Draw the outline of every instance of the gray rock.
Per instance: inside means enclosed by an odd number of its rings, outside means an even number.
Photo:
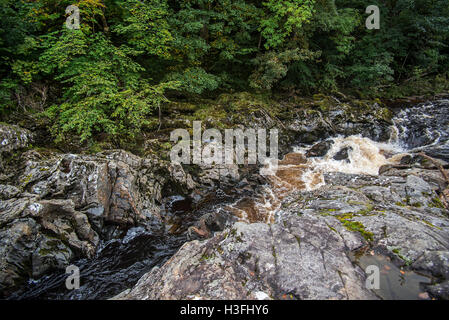
[[[46,160],[28,160],[24,169],[19,178],[19,185],[21,189],[41,198],[62,198],[72,200],[77,211],[85,212],[100,233],[105,223],[117,225],[125,231],[130,227],[136,225],[154,224],[155,220],[160,220],[158,203],[162,198],[162,187],[176,183],[188,189],[194,186],[191,177],[184,172],[181,167],[174,168],[155,159],[149,158],[143,159],[123,151],[116,151],[92,156],[68,155],[58,155]]]
[[[280,299],[375,299],[376,297],[364,287],[364,274],[353,266],[346,254],[346,247],[340,236],[330,231],[325,222],[314,216],[305,216],[299,219],[293,217],[285,222],[285,226],[276,225],[236,223],[233,228],[224,232],[205,242],[194,241],[185,244],[176,255],[162,267],[154,269],[142,278],[139,282],[123,299],[256,299],[261,292],[273,298]]]
[[[426,288],[430,293],[433,297],[440,299],[449,300],[449,281],[446,281],[442,283],[429,286]]]
[[[21,149],[27,147],[31,143],[33,138],[33,134],[28,130],[15,125],[13,125],[2,123],[0,126],[0,155],[6,152],[10,152]]]
[[[349,152],[352,151],[352,147],[346,147],[344,148],[343,148],[334,155],[333,159],[339,161],[346,160],[348,163],[349,161],[348,156],[349,158]]]
[[[432,199],[439,184],[438,179],[426,170],[411,171],[413,175],[403,172],[395,176],[371,176],[334,173],[326,175],[327,185],[317,190],[305,192],[295,192],[285,198],[278,212],[276,222],[270,225],[259,223],[250,224],[238,223],[205,241],[194,241],[187,243],[164,265],[149,272],[121,299],[255,299],[262,295],[277,299],[377,299],[376,295],[366,289],[364,272],[347,257],[361,248],[376,248],[388,254],[397,265],[437,276],[444,280],[447,276],[447,257],[449,253],[449,227],[448,210],[432,206]],[[444,283],[427,290],[431,294],[444,297],[447,289]],[[419,207],[416,202],[407,200],[407,195],[412,195],[422,203]]]
[[[433,194],[433,191],[429,184],[421,178],[414,175],[408,175],[407,178],[405,189],[410,205],[418,204],[422,205],[423,203],[427,205],[430,200],[428,195]]]
[[[325,156],[331,147],[333,143],[331,140],[327,140],[318,143],[314,145],[307,151],[306,156],[309,157],[321,157]]]
[[[391,131],[390,127],[391,123],[392,113],[387,109],[377,103],[357,101],[350,103],[341,102],[337,99],[332,97],[317,97],[315,103],[316,109],[304,111],[296,116],[293,121],[289,121],[287,128],[296,133],[300,143],[310,144],[326,138],[340,134],[347,136],[360,134],[364,137],[368,137],[375,141],[388,141]]]
[[[92,228],[86,215],[75,210],[74,202],[71,200],[60,200],[54,199],[52,200],[42,200],[31,204],[26,210],[30,216],[37,220],[42,228],[49,232],[69,246],[72,250],[76,250],[83,256],[92,257],[99,242],[99,236]],[[41,249],[46,250],[46,245]],[[61,249],[57,248],[58,252]]]
[[[449,280],[449,251],[431,251],[425,252],[422,256],[415,261],[412,266],[415,270],[419,271],[423,271],[430,272],[432,276]]]
[[[7,200],[15,197],[19,195],[20,191],[19,189],[14,186],[8,185],[2,185],[1,183],[0,188],[0,199],[3,200]]]
[[[17,220],[7,228],[0,230],[0,292],[5,292],[9,289],[16,287],[32,274],[32,269],[30,255],[37,247],[38,234],[39,226],[33,219],[28,218]]]
[[[53,237],[51,238],[47,235],[43,235],[40,241],[37,245],[37,249],[33,252],[32,257],[32,278],[37,279],[49,271],[54,270],[63,270],[67,266],[68,266],[75,255],[68,245],[64,244],[64,242],[57,238]]]
[[[0,123],[0,174],[6,170],[5,158],[17,151],[26,148],[33,140],[33,134],[28,130],[15,125]]]
[[[62,269],[76,258],[93,258],[101,238],[106,240],[124,236],[129,228],[140,226],[148,230],[159,230],[163,228],[159,205],[162,198],[162,190],[176,184],[177,191],[181,188],[192,189],[195,185],[190,175],[184,172],[181,166],[176,167],[155,158],[142,158],[120,150],[101,153],[94,156],[51,153],[44,157],[36,151],[24,153],[14,169],[18,179],[11,179],[9,184],[0,184],[1,197],[0,204],[0,240],[2,247],[0,257],[0,292],[9,292],[26,279],[30,277],[38,278],[54,269]]]

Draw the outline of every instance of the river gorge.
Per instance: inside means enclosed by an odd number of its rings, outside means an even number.
[[[449,299],[449,237],[448,182],[444,170],[449,168],[449,98],[442,96],[422,103],[385,105],[379,102],[363,104],[332,97],[318,97],[314,103],[288,106],[288,111],[274,116],[268,113],[251,114],[239,124],[259,128],[280,128],[281,155],[276,171],[269,165],[175,165],[155,154],[138,155],[122,150],[107,150],[94,154],[77,154],[56,152],[30,147],[35,137],[32,130],[5,124],[0,125],[1,150],[0,205],[0,297],[8,299]],[[367,290],[365,268],[370,265],[379,266],[381,276],[380,289]],[[65,287],[67,265],[79,266],[81,287],[71,291]]]

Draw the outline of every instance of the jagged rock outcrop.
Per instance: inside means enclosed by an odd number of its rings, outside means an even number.
[[[0,147],[1,145],[0,152],[2,153],[6,152],[10,152],[24,148],[28,146],[32,142],[33,138],[33,134],[28,130],[15,125],[13,125],[2,123],[0,126]]]
[[[375,141],[387,141],[391,134],[390,128],[393,115],[391,111],[379,102],[356,101],[341,101],[334,97],[329,97],[321,95],[315,95],[314,101],[300,102],[302,110],[295,110],[297,115],[294,120],[287,123],[286,128],[294,133],[300,143],[310,144],[323,139],[340,134],[347,136],[360,134],[361,136],[370,138]]]
[[[448,280],[449,260],[449,211],[440,205],[437,198],[444,180],[433,170],[414,169],[390,171],[388,175],[374,176],[333,173],[325,174],[326,186],[314,191],[295,192],[284,200],[276,222],[270,225],[258,223],[252,224],[239,223],[207,240],[186,243],[166,264],[146,274],[127,294],[123,294],[119,299],[257,299],[261,297],[279,299],[377,299],[379,293],[367,289],[365,285],[366,274],[350,256],[362,248],[372,248],[385,255],[399,266],[433,276],[433,284],[426,289],[432,297],[445,298],[447,294],[444,289]]]
[[[314,171],[308,178],[319,188],[308,192],[302,177],[305,171],[328,156],[331,147],[334,172],[339,165],[350,165],[356,150],[344,145],[337,149],[330,136],[358,134],[379,141],[394,140],[393,129],[397,129],[395,141],[411,146],[426,124],[414,124],[418,131],[402,131],[393,125],[390,111],[377,103],[341,102],[336,99],[316,96],[314,101],[274,113],[256,103],[245,107],[236,118],[238,123],[269,128],[282,127],[281,155],[287,153],[294,141],[309,148],[307,156],[316,158],[309,162],[300,154],[290,154],[281,163],[281,172],[275,177],[281,184],[271,184],[274,180],[258,174],[258,166],[216,165],[183,166],[171,164],[155,156],[139,157],[121,150],[106,151],[93,155],[57,154],[52,151],[30,150],[3,163],[0,182],[0,292],[6,294],[30,277],[37,278],[55,269],[61,269],[75,259],[86,256],[83,270],[89,279],[79,293],[50,293],[70,298],[108,297],[125,288],[130,288],[115,298],[120,299],[373,299],[388,297],[381,291],[367,290],[365,283],[364,260],[368,255],[378,262],[384,284],[392,281],[387,272],[396,272],[405,279],[421,274],[427,281],[411,291],[415,296],[446,299],[448,295],[449,213],[442,199],[447,183],[436,166],[414,151],[399,161],[382,166],[377,175]],[[444,160],[447,149],[444,113],[435,113],[440,117],[437,128],[431,128],[421,143],[435,142],[417,149],[424,151],[438,149],[435,154]],[[212,117],[205,120],[209,125],[235,116],[224,112],[218,119]],[[142,254],[141,259],[121,266],[121,258]],[[221,99],[224,109],[233,110],[238,101]],[[394,151],[379,149],[378,153],[389,159],[395,155]],[[36,288],[29,297],[41,297],[40,289]],[[189,241],[170,259],[166,261],[185,241]],[[19,144],[13,150],[26,149],[26,144]],[[424,106],[418,106],[419,111],[432,113]],[[63,283],[63,276],[59,274],[54,282]],[[234,222],[239,219],[256,223]],[[55,285],[50,279],[48,287]]]
[[[256,299],[261,296],[278,299],[287,298],[316,299],[361,299],[376,298],[373,294],[363,289],[363,277],[360,271],[354,269],[349,258],[345,254],[344,249],[345,245],[341,238],[334,234],[328,232],[328,226],[312,215],[300,220],[294,218],[285,221],[286,227],[276,224],[271,226],[263,223],[249,224],[237,223],[230,229],[205,242],[196,241],[185,244],[176,255],[160,268],[156,268],[142,278],[126,297],[128,299]]]
[[[2,170],[3,172],[5,158],[7,157],[16,151],[26,148],[33,140],[33,134],[28,130],[15,125],[6,124],[2,123],[0,126],[0,174]]]
[[[43,153],[36,150],[25,151],[15,162],[2,167],[0,211],[0,292],[5,292],[17,286],[20,282],[29,277],[37,278],[54,269],[62,269],[76,258],[93,256],[100,241],[124,236],[129,228],[136,226],[142,226],[149,230],[158,230],[163,228],[163,222],[159,214],[163,190],[169,193],[171,188],[190,190],[195,185],[192,179],[181,167],[153,158],[142,158],[121,150],[101,153],[93,156],[69,154],[59,154],[52,152]],[[6,134],[4,140],[8,152],[25,148],[30,139],[27,130],[1,125],[1,132]]]

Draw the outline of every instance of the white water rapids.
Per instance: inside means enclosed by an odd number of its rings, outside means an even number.
[[[382,166],[399,164],[403,157],[417,151],[426,150],[439,153],[444,155],[447,151],[449,122],[446,122],[447,118],[448,101],[443,101],[441,105],[430,103],[401,111],[392,121],[390,140],[386,143],[376,142],[368,138],[357,135],[344,137],[338,136],[331,139],[332,145],[325,155],[321,157],[307,158],[306,153],[310,147],[296,147],[292,153],[288,154],[275,166],[268,165],[262,168],[260,172],[269,182],[264,188],[264,192],[258,196],[250,199],[241,199],[228,208],[243,221],[248,222],[262,221],[269,223],[274,221],[275,215],[282,203],[282,199],[295,191],[311,191],[325,186],[324,173],[337,172],[349,174],[359,174],[377,176]],[[335,160],[335,156],[345,148],[347,152],[347,159]]]

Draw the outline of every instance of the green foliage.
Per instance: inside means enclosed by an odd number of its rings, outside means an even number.
[[[320,52],[312,52],[308,50],[291,49],[280,52],[269,51],[253,60],[258,67],[250,77],[250,85],[254,88],[268,90],[272,88],[274,84],[285,77],[289,69],[289,65],[294,61],[311,61],[315,60],[320,56]]]
[[[175,88],[174,83],[162,83],[152,86],[140,78],[140,72],[144,69],[130,57],[136,53],[127,47],[115,47],[102,33],[86,34],[79,30],[65,30],[58,38],[53,35],[46,40],[50,44],[40,57],[40,62],[47,67],[42,69],[49,74],[55,74],[55,79],[68,86],[63,95],[64,103],[51,106],[46,113],[55,121],[54,132],[60,133],[75,132],[84,140],[91,137],[94,132],[105,132],[113,135],[126,133],[132,135],[147,124],[145,117],[151,113],[160,104],[167,101],[163,94],[166,88]]]
[[[169,58],[170,54],[168,50],[170,44],[173,39],[170,31],[170,27],[167,21],[168,11],[168,6],[165,0],[152,0],[147,2],[143,2],[138,0],[128,0],[123,2],[123,6],[126,10],[123,21],[113,28],[114,32],[121,36],[125,36],[126,44],[140,50],[145,54],[152,55],[164,58]]]
[[[304,24],[310,21],[314,13],[314,6],[315,0],[269,0],[262,3],[268,9],[261,21],[261,26],[262,34],[266,41],[265,45],[266,49],[275,48],[285,44],[289,36],[295,37],[296,35]]]
[[[169,75],[168,79],[171,81],[176,81],[180,84],[179,88],[187,92],[200,94],[206,90],[213,90],[217,89],[220,83],[220,78],[214,75],[206,73],[204,69],[200,68],[189,68],[180,73],[173,73]]]
[[[298,89],[307,95],[321,91],[344,90],[360,92],[366,95],[400,96],[417,92],[423,88],[428,92],[447,89],[449,64],[449,7],[446,0],[272,0],[261,1],[245,0],[79,0],[73,3],[69,0],[0,0],[0,112],[2,116],[14,109],[24,112],[41,112],[52,120],[52,131],[59,140],[73,133],[88,141],[98,133],[107,133],[115,137],[132,136],[148,127],[158,108],[169,100],[165,97],[194,94],[217,94],[223,91],[272,90]],[[372,4],[379,5],[381,17],[380,30],[367,30],[365,26],[365,8]],[[68,30],[65,26],[65,7],[73,4],[80,8],[81,30]],[[435,81],[426,81],[431,76]]]

